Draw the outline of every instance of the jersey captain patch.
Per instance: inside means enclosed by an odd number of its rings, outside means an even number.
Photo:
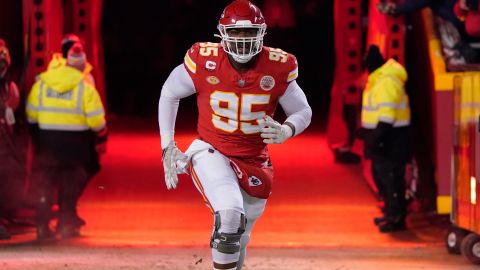
[[[205,67],[208,71],[214,71],[216,68],[216,64],[217,66],[216,62],[208,60],[207,62],[206,60]]]

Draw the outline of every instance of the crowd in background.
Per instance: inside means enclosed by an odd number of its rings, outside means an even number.
[[[387,15],[396,16],[405,15],[427,7],[430,8],[435,16],[435,25],[442,43],[443,51],[449,70],[465,70],[480,69],[480,6],[478,0],[407,0],[399,4],[388,0],[380,3],[378,7],[379,11]]]

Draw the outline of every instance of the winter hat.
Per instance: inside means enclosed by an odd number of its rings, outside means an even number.
[[[86,54],[84,53],[82,45],[79,43],[75,43],[71,48],[68,53],[67,61],[67,65],[76,69],[83,72],[85,68],[86,64]]]
[[[371,45],[369,48],[364,60],[365,66],[367,69],[369,73],[371,73],[380,67],[386,62],[382,55],[378,46],[376,45]]]
[[[79,37],[77,35],[73,34],[67,34],[63,37],[61,45],[62,49],[62,54],[64,58],[67,58],[69,50],[70,50],[73,45],[77,43],[81,43],[81,41]]]

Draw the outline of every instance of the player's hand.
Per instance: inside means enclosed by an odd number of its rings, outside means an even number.
[[[163,162],[165,179],[166,185],[168,190],[176,188],[178,183],[178,178],[177,174],[181,173],[185,173],[186,166],[188,162],[188,157],[182,152],[178,149],[174,141],[171,141],[166,148],[162,149],[162,158]]]
[[[263,125],[264,126],[261,130],[261,137],[264,138],[263,142],[267,144],[281,144],[291,137],[293,133],[292,129],[288,126],[287,125],[283,125],[272,119],[271,117],[267,116]]]

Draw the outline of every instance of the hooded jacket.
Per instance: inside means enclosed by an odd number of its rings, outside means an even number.
[[[390,124],[396,127],[408,126],[410,123],[410,115],[409,100],[404,88],[407,78],[406,70],[395,60],[391,59],[382,66],[369,75],[367,84],[363,93],[362,110],[362,127],[369,129],[375,129],[379,121]]]
[[[67,61],[68,60],[64,58],[61,53],[54,53],[50,62],[49,61],[48,70],[55,69],[66,65]],[[95,81],[91,73],[93,69],[93,66],[89,63],[87,62],[83,71],[83,73],[85,81],[95,87]]]
[[[84,74],[73,68],[63,65],[54,69],[50,69],[39,75],[39,79],[34,85],[27,99],[27,107],[26,107],[28,122],[32,124],[38,124],[39,130],[80,131],[85,131],[87,130],[100,131],[106,126],[104,109],[98,93],[95,88],[84,80]]]
[[[374,155],[388,157],[395,159],[405,160],[409,156],[408,147],[408,135],[407,128],[410,124],[410,113],[409,100],[404,88],[407,78],[407,73],[403,66],[391,58],[386,63],[369,75],[367,84],[363,93],[362,104],[362,112],[361,117],[362,127],[369,131],[365,137],[365,156],[370,157]]]

